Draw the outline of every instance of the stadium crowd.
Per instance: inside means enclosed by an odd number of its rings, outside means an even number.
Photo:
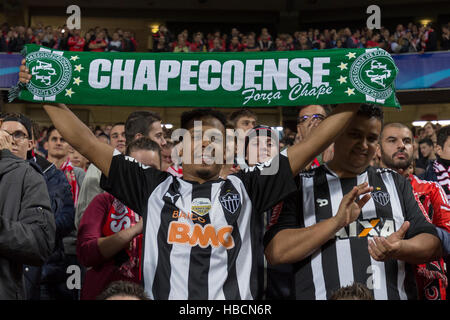
[[[23,278],[15,280],[24,283],[24,294],[15,296],[17,298],[38,300],[55,299],[103,299],[114,294],[148,300],[151,290],[147,288],[145,293],[140,285],[146,268],[142,269],[143,231],[142,217],[134,211],[142,209],[128,207],[116,198],[118,185],[129,183],[127,178],[111,178],[113,172],[120,172],[122,164],[112,162],[107,184],[103,180],[101,162],[96,162],[99,168],[81,155],[84,135],[69,138],[75,146],[71,146],[62,135],[67,136],[65,120],[59,127],[61,132],[53,126],[42,128],[23,114],[1,114],[0,146],[5,150],[5,131],[11,136],[9,149],[15,157],[3,149],[0,164],[9,158],[23,158],[45,177],[51,201],[47,214],[53,213],[56,226],[44,230],[53,233],[55,247],[39,238],[40,234],[32,235],[39,245],[50,251],[40,256],[38,263],[29,258],[10,257],[19,267],[23,263]],[[369,126],[366,133],[351,133],[355,149],[364,149],[371,158],[364,161],[360,170],[369,174],[368,164],[378,168],[389,168],[399,173],[394,179],[404,176],[406,181],[422,186],[413,193],[401,193],[399,197],[408,196],[416,201],[426,225],[414,226],[424,232],[432,223],[445,230],[450,231],[450,213],[448,179],[450,168],[450,127],[441,127],[428,123],[422,128],[405,126],[398,123],[385,125],[381,133]],[[286,129],[281,133],[259,123],[256,115],[250,109],[239,109],[226,118],[206,108],[185,112],[182,116],[182,127],[194,117],[209,122],[214,117],[220,118],[226,129],[242,129],[246,134],[244,159],[237,154],[234,163],[221,166],[219,179],[239,175],[241,171],[270,159],[276,140],[282,150],[309,142],[314,131],[329,117],[333,117],[332,106],[312,105],[298,108],[297,131]],[[156,113],[147,111],[134,111],[123,122],[107,125],[85,127],[89,135],[100,142],[96,149],[100,154],[103,144],[115,150],[115,155],[125,154],[148,166],[168,173],[181,179],[189,167],[173,159],[173,151],[182,143],[170,140],[172,131],[161,125],[162,118]],[[356,281],[360,275],[355,272],[355,283],[340,287],[332,286],[322,295],[308,292],[307,280],[304,288],[293,278],[305,271],[296,264],[293,270],[272,250],[273,242],[278,243],[274,234],[284,231],[286,221],[274,223],[278,219],[287,219],[277,210],[278,204],[262,216],[269,231],[255,229],[266,246],[267,263],[257,262],[266,278],[259,295],[252,298],[279,299],[383,299],[364,281]],[[442,258],[437,257],[435,261],[429,263],[409,262],[415,266],[416,288],[402,298],[446,299],[447,276]],[[329,170],[334,160],[342,159],[340,143],[337,139],[303,168],[305,178],[324,169]],[[382,123],[383,114],[380,107],[372,105],[360,105],[355,126],[367,127],[371,122]],[[67,268],[77,266],[81,271],[81,290],[68,287]],[[385,259],[370,246],[362,249],[374,259],[382,261],[397,261],[392,257]],[[345,155],[344,162],[360,163],[361,159],[349,153]],[[0,293],[4,298],[10,298],[2,282]],[[395,273],[387,267],[386,282],[391,276],[397,279]],[[146,191],[130,189],[130,198]],[[170,298],[153,291],[152,299]],[[288,213],[297,212],[291,210],[286,199],[283,209]],[[390,291],[389,285],[384,299],[395,299]],[[201,213],[202,204],[198,202],[198,221],[204,217]],[[264,257],[256,245],[255,259]],[[299,260],[312,262],[305,252]],[[417,178],[416,174],[437,183],[426,182]],[[250,161],[250,155],[257,152],[256,162]],[[172,245],[179,239],[168,236]],[[270,188],[273,192],[281,187],[277,184]],[[253,142],[252,132],[256,132],[257,143]],[[164,197],[173,199],[169,189]],[[357,194],[363,194],[369,190],[367,186]],[[315,244],[319,249],[327,240]],[[118,195],[123,199],[129,199],[127,194]],[[158,242],[157,246],[160,251],[164,244]],[[432,259],[429,252],[424,259]],[[201,298],[209,298],[197,292]],[[403,230],[403,226],[394,235]]]
[[[249,51],[280,51],[322,49],[343,48],[363,48],[380,47],[391,53],[400,53],[450,50],[450,40],[449,23],[442,25],[438,30],[428,23],[426,26],[411,22],[405,26],[399,23],[394,31],[383,27],[379,30],[364,28],[352,28],[348,27],[339,29],[330,28],[321,30],[311,28],[307,30],[290,33],[270,34],[267,28],[262,28],[259,33],[255,32],[241,33],[238,28],[232,28],[229,33],[218,31],[203,33],[186,29],[175,36],[165,25],[160,25],[157,32],[153,34],[153,47],[148,50],[155,52],[226,52]],[[20,52],[24,44],[33,43],[46,46],[55,49],[75,51],[94,51],[98,52],[111,51],[131,52],[137,50],[138,44],[132,31],[118,28],[111,32],[105,28],[97,27],[87,30],[83,35],[80,30],[69,30],[66,26],[55,28],[40,24],[36,27],[10,26],[6,23],[1,25],[0,52]]]

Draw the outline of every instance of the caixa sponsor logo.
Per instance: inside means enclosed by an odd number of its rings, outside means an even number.
[[[341,229],[336,233],[336,237],[340,239],[372,237],[376,236],[387,237],[396,231],[395,228],[395,224],[393,219],[389,219],[377,218],[378,219],[358,220],[351,223],[347,226]]]

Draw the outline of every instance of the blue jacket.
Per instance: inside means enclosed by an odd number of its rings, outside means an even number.
[[[24,271],[26,287],[26,297],[29,299],[39,299],[39,283],[56,283],[64,281],[66,276],[66,267],[64,264],[64,247],[62,239],[75,229],[74,222],[74,218],[75,210],[72,198],[71,188],[63,172],[59,170],[51,163],[41,156],[37,155],[34,159],[28,160],[30,164],[44,175],[50,199],[52,212],[53,212],[56,226],[55,241],[55,246],[53,252],[42,267],[37,267],[25,266]]]

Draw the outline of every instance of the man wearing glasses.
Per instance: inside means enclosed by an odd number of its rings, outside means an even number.
[[[331,112],[331,107],[327,105],[307,105],[299,107],[298,111],[299,109],[297,120],[297,133],[296,142],[306,139],[314,130]],[[318,155],[317,158],[304,169],[307,170],[320,166],[321,164],[331,160],[333,157],[333,143],[321,154]]]
[[[44,264],[52,252],[55,242],[55,221],[53,215],[49,196],[44,178],[41,173],[36,170],[25,161],[28,150],[31,150],[31,125],[26,126],[18,121],[8,121],[4,118],[0,128],[0,196],[0,252],[0,299],[24,299],[22,272],[24,264],[38,266]]]

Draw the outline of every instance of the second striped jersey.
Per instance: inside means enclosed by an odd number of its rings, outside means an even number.
[[[374,260],[368,252],[368,239],[375,236],[387,237],[399,229],[406,220],[411,223],[405,238],[410,238],[422,232],[430,233],[436,235],[435,227],[426,221],[414,197],[410,183],[403,177],[391,170],[369,167],[363,172],[353,178],[340,178],[325,165],[299,175],[299,191],[296,198],[285,200],[283,210],[277,222],[266,235],[266,244],[280,229],[308,227],[336,215],[343,196],[351,191],[354,186],[367,182],[373,187],[371,198],[363,208],[358,219],[336,233],[335,237],[327,242],[305,259],[295,264],[296,299],[327,300],[336,289],[358,282],[367,286],[372,292],[375,299],[387,300],[396,299],[415,299],[417,295],[413,267],[403,261],[393,260],[382,262]]]

